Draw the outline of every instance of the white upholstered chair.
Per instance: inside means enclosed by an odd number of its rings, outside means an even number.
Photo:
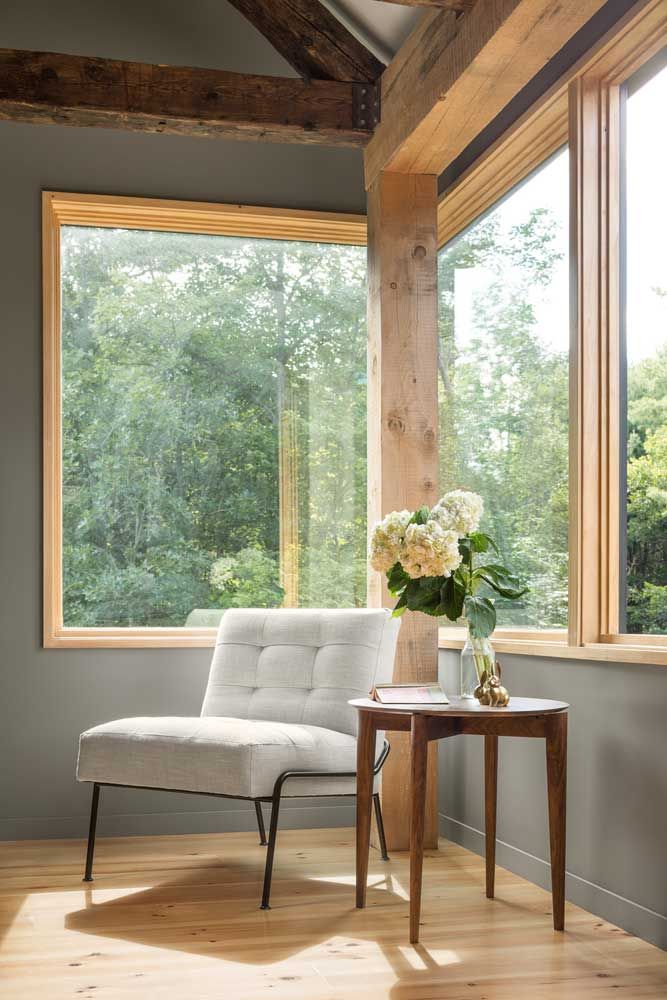
[[[148,717],[123,719],[91,728],[80,736],[77,780],[94,783],[84,881],[91,881],[99,793],[102,785],[126,786],[196,793],[254,801],[262,845],[267,846],[261,802],[272,802],[262,908],[268,908],[280,802],[282,797],[355,795],[357,714],[347,700],[367,695],[376,682],[391,681],[399,622],[383,609],[326,610],[227,610],[221,622],[200,717]],[[374,801],[383,858],[386,854],[379,797],[375,789]],[[376,775],[388,753],[387,742],[377,750]]]

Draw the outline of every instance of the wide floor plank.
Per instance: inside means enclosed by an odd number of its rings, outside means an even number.
[[[258,910],[264,854],[254,834],[98,839],[94,884],[83,886],[81,878],[85,847],[82,840],[0,843],[0,993],[4,1000],[58,1000],[75,997],[99,1000],[149,997],[161,1000],[255,1000],[263,997],[317,1000],[444,1000],[605,1000],[624,996],[633,1000],[663,1000],[667,995],[667,954],[568,903],[565,934],[551,928],[551,902],[548,893],[498,868],[495,900],[486,899],[484,860],[446,841],[425,856],[421,944],[408,945],[408,858],[398,853],[386,864],[371,850],[366,910],[354,906],[354,836],[347,830],[284,831],[279,838],[271,912]]]

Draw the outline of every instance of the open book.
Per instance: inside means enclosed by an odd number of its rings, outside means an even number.
[[[449,704],[448,698],[439,684],[422,685],[409,683],[402,684],[379,684],[374,687],[370,694],[371,699],[384,704]]]

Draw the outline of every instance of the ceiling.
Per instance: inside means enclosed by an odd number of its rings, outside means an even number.
[[[341,21],[370,49],[387,64],[417,22],[424,9],[404,6],[380,0],[322,0]]]

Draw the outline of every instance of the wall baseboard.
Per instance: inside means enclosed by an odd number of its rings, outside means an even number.
[[[667,949],[667,917],[612,892],[567,871],[566,878],[566,898],[574,904],[663,949]],[[497,864],[541,887],[550,891],[550,864],[543,860],[498,839],[496,849]],[[441,836],[481,856],[485,854],[485,837],[482,831],[440,813],[439,818],[439,830]]]
[[[163,812],[140,814],[100,814],[98,824],[98,836],[146,836],[257,831],[254,806],[250,803],[246,806],[206,811]],[[20,818],[0,820],[0,841],[14,841],[32,839],[75,839],[87,837],[89,817],[85,816]],[[354,801],[339,805],[300,805],[284,802],[280,811],[280,827],[284,829],[304,829],[346,827],[354,825],[355,819]],[[270,815],[270,805],[264,806],[267,829]]]

